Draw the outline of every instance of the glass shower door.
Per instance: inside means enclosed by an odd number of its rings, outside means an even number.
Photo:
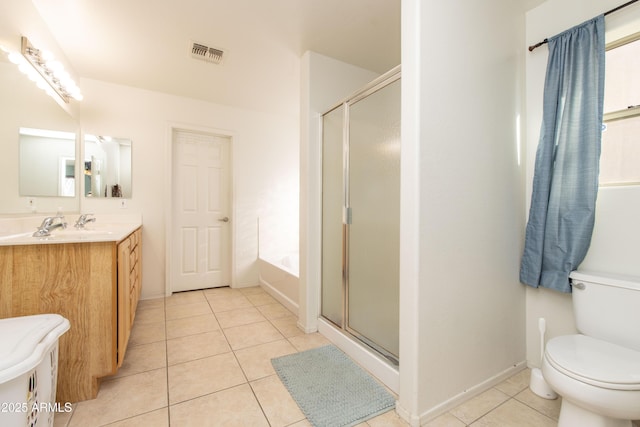
[[[399,245],[400,197],[400,79],[350,104],[348,115],[348,179],[347,186],[348,222],[346,290],[346,326],[347,330],[397,363],[399,342]]]
[[[344,124],[344,105],[341,105],[323,116],[322,186],[323,190],[322,211],[322,282],[321,315],[341,328],[343,325],[343,314],[344,310],[343,299],[344,290],[343,265],[343,245],[345,229],[343,214],[345,202],[344,193],[344,148],[343,144]]]
[[[399,248],[400,184],[400,77],[399,69],[381,78],[322,116],[322,242],[321,315],[347,335],[364,343],[394,364],[399,364]]]

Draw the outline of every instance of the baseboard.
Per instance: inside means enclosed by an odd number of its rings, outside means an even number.
[[[522,361],[494,376],[478,384],[424,412],[419,417],[419,425],[424,425],[435,418],[443,414],[500,383],[504,381],[527,367],[526,361]],[[404,415],[408,415],[398,410],[399,415],[409,422],[413,420],[409,418],[405,418]]]
[[[318,332],[318,331],[317,327],[313,328],[314,327],[307,328],[299,321],[296,323],[298,328],[307,334]]]
[[[261,289],[262,288],[274,298],[297,316],[298,314],[299,307],[298,303],[294,301],[265,281],[261,277],[259,280]]]
[[[170,292],[168,295],[153,295],[145,296],[143,299],[141,296],[140,301],[142,301],[151,300],[163,298],[170,296],[171,296]]]
[[[399,417],[408,423],[412,427],[421,427],[420,417],[416,416],[412,416],[409,412],[404,409],[400,403],[400,401],[397,401],[395,410]]]

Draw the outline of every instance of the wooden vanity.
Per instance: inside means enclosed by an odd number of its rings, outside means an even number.
[[[65,403],[96,398],[101,378],[116,373],[123,361],[141,289],[141,226],[115,235],[111,241],[51,242],[31,244],[0,245],[0,318],[14,317],[44,313],[59,313],[70,321],[71,329],[59,340],[59,362],[57,388],[57,401]]]

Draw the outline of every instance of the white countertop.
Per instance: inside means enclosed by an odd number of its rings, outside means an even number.
[[[66,229],[53,229],[50,236],[42,237],[34,237],[33,234],[46,216],[40,216],[16,218],[0,218],[0,246],[76,243],[103,242],[118,242],[122,240],[142,225],[141,215],[103,215],[95,214],[96,221],[88,223],[84,229],[75,229],[74,224],[78,215],[66,215],[66,220],[68,224]]]

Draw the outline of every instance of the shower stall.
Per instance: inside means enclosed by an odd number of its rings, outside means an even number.
[[[400,69],[398,66],[322,115],[322,243],[321,316],[344,334],[367,347],[392,366],[399,366],[399,242],[400,192]]]

